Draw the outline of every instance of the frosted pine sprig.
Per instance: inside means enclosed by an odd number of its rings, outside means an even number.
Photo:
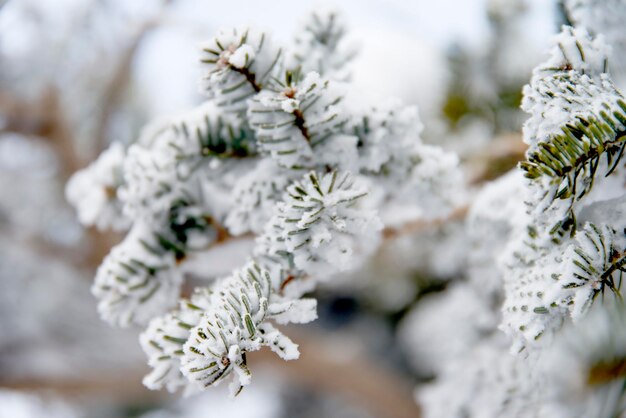
[[[591,33],[602,34],[613,51],[613,57],[610,63],[611,72],[621,78],[624,76],[624,65],[626,62],[622,53],[626,50],[626,37],[623,30],[623,22],[626,18],[626,8],[623,0],[565,0],[564,4],[570,19],[576,26],[585,28]]]
[[[229,30],[222,30],[218,35],[211,39],[202,46],[203,54],[200,61],[206,67],[205,90],[210,97],[215,97],[217,105],[228,111],[237,112],[246,111],[246,101],[261,90],[270,78],[276,75],[277,70],[281,67],[282,50],[271,45],[271,41],[265,33],[256,31],[249,28],[236,28]]]
[[[99,299],[98,310],[103,320],[113,325],[124,327],[134,324],[145,324],[153,317],[162,314],[175,305],[179,295],[182,278],[180,271],[176,267],[176,257],[174,253],[160,249],[151,232],[142,224],[136,224],[122,243],[114,247],[98,269],[91,292]]]
[[[204,314],[210,307],[211,291],[206,288],[197,289],[189,300],[180,300],[179,308],[163,316],[154,318],[150,323],[148,327],[140,336],[140,341],[142,348],[148,357],[148,364],[153,370],[143,378],[144,385],[150,389],[155,390],[165,388],[170,392],[174,392],[180,388],[185,388],[186,393],[197,389],[182,374],[180,360],[183,355],[183,346],[188,339],[192,328],[198,325]]]
[[[148,357],[148,365],[153,369],[143,380],[144,385],[150,389],[155,390],[166,388],[170,392],[174,392],[180,388],[186,388],[186,391],[192,391],[193,387],[180,370],[180,360],[183,354],[183,346],[189,337],[189,333],[192,328],[199,324],[204,314],[210,307],[210,291],[205,288],[196,290],[189,300],[180,300],[178,309],[167,314],[153,319],[148,327],[141,335],[139,339],[141,346]]]
[[[228,158],[238,159],[255,155],[254,144],[247,136],[249,132],[238,118],[231,115],[221,116],[214,102],[208,101],[182,116],[171,118],[161,123],[158,129],[149,129],[150,141],[145,140],[131,146],[124,167],[125,184],[120,193],[121,197],[125,204],[125,212],[134,219],[158,218],[166,214],[178,202],[201,205],[202,199],[200,182],[211,178],[215,170],[215,162]]]
[[[188,249],[201,249],[213,239],[212,223],[215,205],[206,198],[206,185],[219,184],[222,177],[239,162],[256,155],[254,139],[241,120],[232,115],[221,115],[214,103],[209,101],[180,117],[171,118],[152,134],[151,140],[136,144],[131,147],[125,165],[125,182],[119,194],[125,205],[125,213],[137,222],[148,222],[154,233],[164,237],[184,252]]]
[[[339,106],[343,96],[330,81],[313,72],[300,79],[299,73],[287,72],[283,81],[275,80],[271,88],[261,92],[251,101],[248,111],[249,124],[255,132],[261,151],[277,161],[281,165],[288,168],[310,168],[325,161],[325,157],[335,161],[338,156],[325,154],[321,149],[328,142],[332,142],[335,136],[340,136],[339,140],[345,143],[345,139],[341,134],[341,130],[347,120]],[[356,148],[356,138],[346,146]]]
[[[564,26],[562,32],[556,37],[548,59],[534,69],[530,84],[524,87],[523,94],[522,109],[531,115],[524,126],[524,139],[530,146],[533,151],[540,141],[546,141],[551,134],[559,133],[562,126],[575,120],[578,115],[582,115],[591,110],[585,103],[592,103],[595,99],[593,91],[585,92],[585,88],[599,87],[602,75],[607,73],[610,50],[601,37],[593,38],[583,29],[576,29]]]
[[[359,171],[381,185],[386,198],[399,205],[405,205],[418,212],[422,219],[443,217],[463,201],[463,177],[457,156],[438,147],[424,144],[421,138],[423,128],[416,106],[404,106],[397,101],[390,100],[385,103],[372,108],[351,120],[348,131],[359,137],[358,155]]]
[[[276,213],[268,225],[265,233],[259,240],[258,253],[285,255],[293,261],[295,267],[318,278],[353,267],[359,258],[367,253],[377,241],[377,232],[383,227],[374,211],[359,207],[359,202],[367,193],[366,189],[361,185],[348,173],[333,172],[322,175],[312,172],[288,187],[283,201],[277,204]]]
[[[215,159],[240,159],[257,155],[253,133],[246,125],[244,120],[236,115],[221,112],[214,100],[209,100],[201,105],[172,120],[172,128],[176,136],[167,144],[174,150],[179,167],[179,177],[188,176],[203,163]]]
[[[591,110],[588,105],[596,100],[592,91],[585,92],[586,88],[600,87],[601,76],[607,73],[610,49],[601,37],[592,38],[585,29],[576,29],[566,26],[554,40],[554,45],[547,60],[535,68],[529,85],[524,87],[523,94],[522,109],[531,115],[524,125],[524,141],[529,144],[531,152],[542,142],[547,140],[550,135],[559,133],[562,126],[576,120],[577,116],[586,114]]]
[[[306,323],[316,318],[316,301],[309,299],[302,299],[295,301],[283,301],[276,293],[280,286],[268,271],[251,261],[228,277],[219,281],[214,289],[209,309],[205,313],[199,325],[192,329],[188,340],[183,349],[182,372],[191,381],[205,387],[218,384],[234,372],[234,376],[231,386],[231,393],[235,395],[246,385],[250,383],[251,374],[247,364],[246,353],[268,346],[282,358],[289,361],[299,357],[297,345],[266,321],[274,317],[282,323],[291,322]]]
[[[176,133],[170,125],[157,134],[150,148],[137,144],[132,145],[129,149],[128,154],[124,167],[125,184],[120,194],[125,205],[124,211],[132,219],[154,219],[166,213],[175,201],[188,194],[189,185],[177,181],[177,167],[175,155],[175,149],[168,144],[176,141]]]
[[[573,319],[578,320],[585,314],[598,295],[613,294],[620,298],[621,276],[624,271],[626,263],[626,255],[616,247],[617,238],[615,232],[607,224],[597,226],[588,222],[576,235],[575,243],[568,248],[564,255],[564,260],[567,266],[564,273],[558,276],[562,288],[569,294],[567,298],[570,302],[568,305]]]
[[[536,192],[535,212],[544,213],[551,207],[555,208],[553,224],[548,226],[553,235],[563,235],[564,231],[575,228],[576,204],[592,189],[598,169],[607,177],[615,170],[621,160],[626,142],[626,103],[607,72],[609,49],[601,37],[592,38],[585,30],[564,27],[556,42],[549,59],[534,70],[530,85],[525,87],[522,108],[532,115],[524,126],[524,139],[530,146],[521,166]]]
[[[375,174],[391,178],[393,182],[397,182],[409,175],[411,170],[415,163],[411,160],[418,152],[417,148],[421,143],[422,124],[416,106],[402,106],[398,101],[389,101],[370,109],[352,120],[349,130],[359,137],[359,164],[362,172]]]

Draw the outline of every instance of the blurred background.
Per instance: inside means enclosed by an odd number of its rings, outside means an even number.
[[[88,165],[112,141],[132,143],[145,123],[159,116],[179,112],[200,103],[197,45],[223,27],[251,24],[270,31],[280,41],[289,42],[305,14],[319,6],[316,2],[300,0],[211,2],[199,0],[0,0],[0,417],[268,417],[414,417],[420,414],[412,393],[414,387],[433,378],[419,348],[421,336],[411,331],[411,320],[426,298],[466,275],[468,259],[458,242],[467,240],[462,211],[451,222],[421,225],[409,234],[389,238],[374,259],[363,269],[343,276],[315,291],[320,304],[320,320],[286,333],[301,345],[302,359],[285,364],[262,352],[250,357],[256,371],[255,382],[232,402],[223,387],[182,401],[179,396],[148,391],[140,384],[147,367],[136,337],[141,329],[115,330],[99,320],[90,287],[97,265],[121,236],[82,228],[64,198],[64,185],[73,172]],[[425,128],[424,139],[459,153],[472,188],[507,171],[523,156],[520,129],[525,116],[518,110],[522,87],[557,29],[568,20],[557,0],[414,0],[345,0],[333,5],[345,16],[360,52],[354,67],[350,99],[375,103],[391,96],[418,105]]]

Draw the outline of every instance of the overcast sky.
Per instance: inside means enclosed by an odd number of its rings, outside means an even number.
[[[293,32],[302,14],[320,5],[331,5],[345,12],[353,26],[368,26],[374,28],[389,28],[419,37],[429,42],[444,45],[455,39],[463,39],[470,42],[479,42],[487,33],[485,10],[487,0],[339,0],[334,2],[313,0],[273,0],[269,1],[237,0],[217,3],[204,0],[179,0],[177,7],[185,16],[198,22],[229,26],[254,23],[271,27],[277,37],[287,36]],[[530,0],[532,25],[530,29],[539,39],[553,31],[552,10],[555,2],[548,0]]]

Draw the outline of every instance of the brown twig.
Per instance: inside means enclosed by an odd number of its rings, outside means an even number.
[[[26,102],[6,92],[0,92],[0,113],[5,118],[5,122],[0,128],[0,132],[12,132],[24,135],[48,139],[59,160],[62,172],[63,180],[68,179],[70,175],[83,166],[83,162],[78,155],[75,148],[73,134],[61,107],[58,89],[49,86],[44,92],[38,102]]]
[[[522,140],[520,133],[508,133],[495,138],[490,142],[487,148],[480,150],[474,154],[469,156],[465,162],[466,167],[470,170],[470,184],[477,185],[497,178],[514,168],[520,161],[524,160],[527,146]]]
[[[255,74],[250,72],[250,70],[246,67],[242,68],[238,68],[231,65],[231,69],[235,72],[242,74],[246,79],[246,80],[249,84],[254,90],[257,93],[261,91],[261,86],[257,83]]]
[[[433,227],[437,227],[445,224],[451,222],[462,219],[466,216],[469,209],[469,205],[465,205],[456,209],[446,217],[434,219],[435,220],[423,220],[419,219],[405,224],[399,228],[391,227],[385,228],[382,233],[385,241],[394,239],[403,236],[416,234]]]

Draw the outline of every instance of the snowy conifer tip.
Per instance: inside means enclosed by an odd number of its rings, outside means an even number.
[[[530,146],[521,167],[528,179],[525,198],[529,216],[523,225],[518,225],[518,236],[509,243],[502,259],[506,297],[503,307],[503,330],[513,337],[515,350],[549,344],[550,339],[541,336],[557,334],[570,317],[575,321],[581,320],[600,295],[620,295],[621,275],[625,263],[623,238],[621,222],[593,215],[593,205],[600,207],[619,197],[622,174],[623,154],[626,143],[626,103],[607,72],[608,47],[600,36],[593,38],[583,29],[564,27],[556,42],[549,60],[535,68],[530,85],[525,87],[522,108],[532,115],[524,127],[524,137]]]
[[[151,234],[141,225],[136,225],[123,242],[114,247],[98,269],[91,292],[99,299],[98,310],[102,318],[113,325],[125,327],[134,324],[144,325],[152,318],[163,313],[175,305],[178,299],[182,276],[176,268],[175,253],[161,250]]]
[[[180,360],[183,354],[183,346],[189,337],[191,329],[199,324],[204,312],[209,309],[211,292],[205,288],[195,291],[189,300],[181,300],[177,309],[163,316],[154,318],[140,337],[141,346],[148,357],[148,364],[153,369],[143,380],[144,385],[150,389],[155,390],[165,388],[170,392],[174,392],[180,388],[185,388],[186,393],[197,389],[182,374],[180,370]]]
[[[564,258],[567,266],[563,275],[558,276],[562,288],[570,293],[565,298],[568,302],[573,320],[579,320],[587,311],[596,297],[600,295],[607,297],[611,294],[621,299],[621,275],[626,269],[626,254],[617,245],[620,241],[623,245],[623,236],[621,241],[615,232],[607,225],[596,225],[588,222],[576,235],[576,241],[565,251]]]
[[[537,211],[544,212],[553,205],[554,200],[565,201],[562,210],[554,210],[554,223],[550,227],[554,234],[561,234],[570,228],[575,227],[576,205],[591,189],[599,169],[605,177],[610,175],[617,167],[622,158],[626,140],[626,103],[621,93],[616,89],[607,71],[608,48],[601,37],[591,38],[585,30],[564,27],[556,42],[550,58],[534,70],[530,85],[525,87],[522,106],[531,116],[524,126],[524,139],[530,146],[521,167],[536,189]]]
[[[270,272],[260,267],[252,260],[242,268],[234,271],[232,275],[220,280],[213,290],[210,306],[197,326],[191,329],[189,338],[183,347],[182,372],[191,382],[197,382],[204,387],[218,384],[235,371],[230,393],[235,395],[246,385],[250,383],[251,375],[247,365],[246,353],[267,346],[285,360],[298,359],[299,353],[296,345],[267,321],[273,317],[281,323],[293,322],[304,323],[316,319],[316,304],[314,300],[306,299],[286,301],[277,293],[281,285],[276,277],[271,277]]]
[[[420,136],[423,130],[423,126],[416,106],[403,106],[397,101],[390,100],[366,111],[351,120],[350,129],[360,138],[359,149],[359,161],[361,169],[365,172],[392,178],[392,181],[397,182],[409,175],[414,163],[411,159],[419,153],[418,149],[421,144]]]
[[[276,206],[276,213],[269,223],[264,236],[259,239],[260,245],[267,254],[288,254],[297,268],[316,277],[322,277],[354,267],[360,257],[367,254],[377,241],[378,231],[383,227],[375,212],[359,207],[360,200],[367,194],[367,190],[350,173],[339,173],[334,171],[323,175],[311,172],[288,187],[283,201]]]
[[[287,72],[283,80],[275,79],[271,88],[262,91],[251,100],[248,112],[249,124],[255,132],[260,149],[283,166],[290,168],[314,167],[316,163],[325,162],[325,158],[334,158],[315,148],[327,142],[332,142],[335,136],[339,135],[347,120],[346,116],[339,106],[343,95],[332,82],[323,78],[317,73],[311,72],[302,78],[299,72]]]
[[[543,141],[552,134],[558,133],[563,125],[575,120],[576,116],[586,111],[585,102],[580,102],[579,93],[570,89],[583,90],[590,85],[601,87],[601,76],[607,72],[607,63],[610,52],[610,48],[606,45],[601,37],[593,38],[583,29],[575,29],[564,25],[561,33],[554,40],[554,45],[547,60],[535,68],[529,85],[524,87],[524,97],[522,103],[522,109],[531,115],[524,127],[524,140],[531,146],[531,151],[536,147],[538,142]],[[592,92],[582,97],[588,101],[594,98]]]
[[[271,41],[265,33],[248,28],[236,28],[229,30],[223,30],[215,37],[211,39],[202,46],[202,53],[201,62],[207,69],[205,80],[205,89],[210,97],[215,97],[217,105],[229,111],[238,112],[245,110],[246,100],[261,90],[269,79],[274,76],[281,64],[282,50],[271,45]]]
[[[626,37],[623,30],[623,22],[626,17],[626,8],[623,0],[565,0],[563,3],[570,19],[577,27],[585,28],[591,33],[598,34],[602,34],[607,44],[611,46],[613,53],[610,63],[611,72],[623,79],[626,60],[623,55],[626,45]]]

